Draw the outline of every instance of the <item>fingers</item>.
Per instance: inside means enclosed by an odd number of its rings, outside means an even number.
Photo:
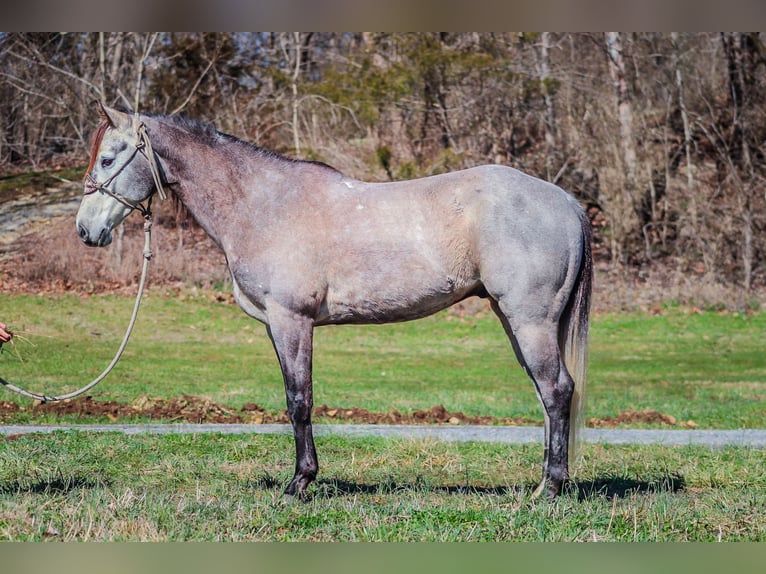
[[[6,330],[6,326],[4,323],[0,322],[0,343],[4,343],[9,341],[12,337],[13,336],[12,332]]]

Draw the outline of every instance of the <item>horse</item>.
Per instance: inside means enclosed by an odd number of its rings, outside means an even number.
[[[533,495],[559,496],[576,456],[585,403],[589,314],[592,284],[591,227],[585,211],[574,197],[557,186],[507,166],[487,165],[412,180],[372,183],[355,179],[321,162],[292,159],[220,132],[211,124],[178,116],[133,113],[98,103],[99,123],[95,131],[75,228],[87,246],[106,246],[112,241],[112,230],[136,209],[147,215],[154,192],[170,191],[225,254],[236,302],[246,314],[264,324],[280,365],[295,444],[295,472],[284,494],[303,497],[319,470],[312,430],[312,348],[314,327],[336,324],[376,324],[424,318],[472,295],[487,299],[508,337],[515,355],[535,388],[544,416],[544,451],[541,480]]]

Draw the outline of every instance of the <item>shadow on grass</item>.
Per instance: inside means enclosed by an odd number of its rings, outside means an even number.
[[[71,477],[59,477],[35,481],[14,481],[4,484],[0,483],[0,494],[18,494],[22,493],[39,494],[66,494],[70,492],[82,489],[91,489],[108,487],[108,484],[102,480],[94,480],[93,478],[80,476],[75,476]]]
[[[537,487],[536,483],[514,486],[431,485],[420,479],[410,482],[400,482],[389,480],[378,483],[360,483],[338,479],[319,479],[310,487],[308,497],[315,496],[337,497],[359,495],[381,495],[414,491],[461,495],[517,496],[524,493],[530,493]],[[622,498],[637,494],[653,494],[663,492],[673,493],[685,490],[685,479],[678,475],[668,475],[651,480],[638,480],[622,476],[609,476],[592,480],[570,482],[565,488],[565,495],[576,496],[579,501],[601,498],[611,499],[615,497]],[[263,476],[249,483],[249,487],[260,490],[280,490],[285,488],[288,483],[270,476]]]
[[[685,479],[679,475],[667,475],[653,480],[646,481],[638,480],[622,476],[612,476],[586,481],[575,481],[566,487],[570,489],[575,489],[578,500],[582,501],[601,497],[609,499],[616,497],[622,498],[637,494],[651,494],[663,492],[676,493],[685,489]]]
[[[430,485],[423,480],[417,479],[412,482],[399,482],[392,480],[386,480],[379,483],[360,483],[337,479],[318,479],[309,488],[309,497],[317,495],[332,497],[352,496],[362,494],[390,494],[398,492],[417,491],[425,491],[464,495],[483,494],[499,496],[511,494],[518,494],[525,489],[521,487],[497,486],[493,487],[462,485]],[[258,490],[282,490],[287,486],[287,482],[268,475],[249,481],[248,486]]]

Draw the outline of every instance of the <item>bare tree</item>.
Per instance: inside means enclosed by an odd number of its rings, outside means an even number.
[[[618,32],[606,32],[605,39],[609,74],[612,80],[619,132],[615,135],[619,145],[620,153],[617,157],[622,172],[621,193],[613,193],[615,200],[611,214],[614,233],[612,240],[612,252],[618,261],[625,261],[625,251],[628,246],[629,237],[636,232],[637,223],[634,211],[635,207],[634,198],[637,187],[637,157],[635,141],[633,105],[631,92],[629,86],[622,34]]]
[[[552,164],[554,153],[556,149],[556,122],[555,109],[553,99],[552,79],[550,73],[550,59],[549,54],[551,47],[551,33],[547,32],[543,32],[540,39],[539,54],[539,63],[541,91],[543,95],[545,106],[544,120],[545,132],[545,177],[550,180],[554,178],[552,171]]]
[[[766,50],[762,34],[732,33],[541,33],[165,33],[104,32],[100,33],[0,33],[0,168],[3,172],[85,162],[94,121],[90,104],[93,99],[158,113],[178,113],[214,122],[220,129],[272,149],[333,163],[358,177],[388,179],[408,178],[490,162],[504,163],[551,180],[573,192],[589,207],[595,228],[596,253],[631,271],[630,265],[663,265],[713,280],[735,281],[747,290],[766,282],[766,232],[764,182],[766,175]]]

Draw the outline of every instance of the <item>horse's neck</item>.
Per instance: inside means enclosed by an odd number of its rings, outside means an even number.
[[[186,209],[220,247],[225,241],[227,232],[233,225],[226,219],[240,210],[240,205],[244,200],[240,182],[233,175],[229,165],[218,157],[220,152],[203,143],[195,142],[193,137],[184,134],[176,129],[170,137],[160,137],[154,147],[162,160],[171,189]]]
[[[181,203],[217,244],[227,251],[227,247],[239,243],[243,232],[242,215],[248,213],[249,230],[258,230],[261,226],[253,218],[269,221],[280,208],[282,192],[299,189],[306,176],[305,170],[311,171],[314,183],[325,173],[323,169],[306,166],[299,168],[288,163],[281,163],[265,154],[253,153],[236,142],[219,141],[212,145],[190,133],[168,123],[161,123],[155,127],[158,131],[158,142],[154,149],[167,164],[168,180]]]

